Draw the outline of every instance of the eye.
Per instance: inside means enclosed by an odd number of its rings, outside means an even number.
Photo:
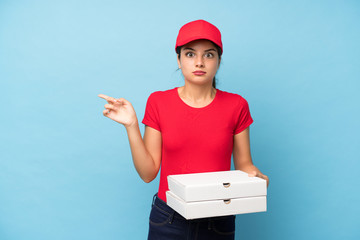
[[[192,52],[188,52],[184,54],[186,55],[185,56],[189,57],[193,57],[195,54]]]
[[[214,54],[212,53],[206,53],[205,56],[207,58],[213,58],[214,56]]]

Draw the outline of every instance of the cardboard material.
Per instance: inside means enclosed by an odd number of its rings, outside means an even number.
[[[166,192],[167,204],[187,219],[192,219],[208,217],[231,215],[266,211],[266,202],[267,188],[265,180],[257,177],[249,177],[247,173],[237,170],[233,171],[228,171],[190,174],[172,175],[168,176],[169,191]]]
[[[209,217],[222,216],[241,214],[259,212],[263,212],[267,210],[266,203],[266,196],[262,196],[247,198],[239,198],[224,200],[214,200],[206,201],[190,202],[188,203],[169,191],[167,191],[166,194],[167,200],[167,204],[185,218],[188,219],[193,219]]]
[[[239,170],[235,170],[233,171],[225,171],[202,173],[188,174],[172,175],[168,176],[168,185],[171,192],[175,194],[186,202],[211,200],[218,199],[224,199],[246,197],[263,196],[267,195],[266,180],[256,177],[249,177],[248,174]]]

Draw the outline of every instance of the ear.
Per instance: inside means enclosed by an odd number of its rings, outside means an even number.
[[[177,54],[177,58],[178,68],[181,69],[181,62],[180,64],[179,54]]]

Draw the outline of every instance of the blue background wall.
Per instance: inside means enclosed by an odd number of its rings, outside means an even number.
[[[96,96],[101,93],[116,97],[124,97],[132,102],[141,121],[147,98],[151,92],[181,86],[184,80],[177,68],[174,46],[178,30],[186,22],[198,19],[206,19],[219,27],[223,35],[224,51],[223,60],[218,75],[220,89],[240,94],[248,100],[254,123],[251,128],[251,144],[254,163],[271,179],[268,191],[268,212],[263,213],[239,215],[237,219],[237,239],[360,239],[359,220],[359,153],[360,27],[360,1],[218,1],[118,1],[114,0],[92,1],[40,1],[0,0],[0,102],[1,106],[0,145],[0,240],[117,239],[146,239],[149,213],[152,197],[158,187],[158,179],[149,184],[143,183],[134,169],[124,127],[104,117],[102,112],[105,101]]]

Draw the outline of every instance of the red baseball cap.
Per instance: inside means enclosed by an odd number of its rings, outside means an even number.
[[[220,55],[222,54],[223,50],[223,48],[221,38],[221,34],[218,28],[212,24],[204,20],[196,20],[183,25],[179,31],[176,42],[175,50],[175,52],[177,47],[182,46],[192,41],[202,39],[210,40],[211,41],[222,49]]]

